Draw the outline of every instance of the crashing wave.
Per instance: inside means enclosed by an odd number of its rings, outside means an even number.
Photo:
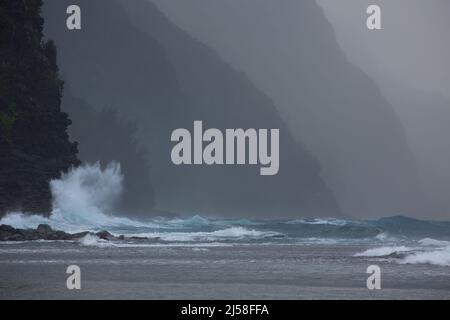
[[[320,225],[324,225],[343,226],[349,224],[349,221],[341,219],[331,218],[321,218],[323,219],[316,218],[312,218],[310,219],[297,219],[286,222],[288,224],[301,224]]]
[[[265,231],[267,232],[248,229],[241,227],[229,227],[229,228],[208,232],[159,232],[147,233],[133,234],[134,236],[150,238],[158,238],[163,241],[174,242],[184,242],[207,241],[233,240],[254,239],[261,239],[278,237],[282,237],[283,235],[277,232]]]
[[[399,246],[388,246],[369,249],[363,252],[353,255],[356,257],[379,258],[393,258],[398,264],[431,264],[441,266],[450,266],[450,242],[428,238],[417,241],[417,246],[413,247]]]
[[[431,264],[441,266],[450,266],[450,246],[446,246],[448,247],[440,248],[435,250],[423,252],[416,252],[408,255],[399,261],[399,263],[404,264]]]
[[[87,164],[71,170],[59,179],[51,181],[50,185],[53,199],[53,208],[50,218],[13,212],[0,220],[0,224],[5,224],[20,229],[36,229],[39,224],[48,224],[51,228],[69,233],[76,233],[86,231],[96,232],[106,230],[115,235],[140,236],[159,239],[165,242],[206,242],[219,241],[223,243],[233,241],[240,242],[259,242],[265,240],[271,243],[324,244],[384,244],[384,248],[361,253],[360,256],[377,256],[390,255],[399,257],[410,252],[407,247],[401,247],[422,238],[416,245],[425,248],[421,251],[440,250],[450,244],[443,240],[450,240],[450,223],[423,221],[399,216],[374,220],[339,219],[333,218],[305,218],[287,221],[279,220],[215,219],[197,215],[186,218],[168,218],[156,217],[142,222],[113,214],[115,206],[122,193],[123,176],[119,164],[114,162],[102,169],[99,163],[91,165]],[[419,251],[407,261],[420,261]],[[87,246],[91,242],[95,244],[95,239],[87,238],[84,240]],[[439,240],[427,238],[431,236]],[[423,257],[432,260],[430,256]]]
[[[392,247],[388,246],[390,247],[381,247],[370,249],[367,250],[361,253],[358,253],[353,256],[358,257],[390,257],[396,255],[401,255],[408,252],[415,250],[415,248],[412,248],[404,246],[396,246]]]
[[[21,213],[11,213],[0,220],[0,224],[4,224],[23,229],[35,229],[40,224],[48,224],[54,229],[68,232],[91,231],[113,227],[125,226],[134,227],[148,227],[148,224],[126,218],[106,214],[105,212],[111,212],[116,202],[122,191],[122,185],[123,177],[121,173],[120,164],[114,162],[109,164],[103,171],[99,163],[91,165],[87,164],[71,170],[59,179],[50,181],[50,188],[52,193],[53,205],[51,216],[48,218],[36,215],[28,215]]]
[[[98,236],[90,234],[87,234],[87,235],[79,240],[79,243],[84,246],[101,247],[110,247],[114,245],[110,242],[106,240],[100,239]]]

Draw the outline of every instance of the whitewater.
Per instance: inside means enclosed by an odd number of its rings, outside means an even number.
[[[423,221],[400,216],[373,220],[340,219],[332,218],[304,218],[292,220],[222,219],[208,217],[204,214],[187,217],[171,218],[155,217],[142,221],[112,214],[123,191],[123,177],[119,164],[114,162],[103,168],[98,164],[87,164],[71,170],[60,178],[50,182],[53,210],[49,218],[17,212],[12,212],[0,220],[1,224],[23,229],[34,229],[40,224],[48,224],[54,229],[71,233],[106,230],[116,236],[135,237],[152,239],[151,243],[143,241],[113,242],[102,240],[93,235],[88,235],[80,241],[80,245],[88,247],[136,247],[150,245],[169,246],[204,246],[249,245],[320,245],[324,246],[343,245],[363,245],[371,247],[361,252],[355,252],[354,257],[362,259],[393,262],[400,264],[431,264],[441,266],[450,266],[450,222]]]

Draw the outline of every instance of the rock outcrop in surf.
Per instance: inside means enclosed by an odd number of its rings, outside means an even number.
[[[0,225],[0,241],[18,242],[19,241],[34,241],[38,240],[53,241],[71,241],[82,240],[82,239],[90,236],[95,237],[101,240],[108,241],[140,240],[158,240],[158,238],[138,237],[133,236],[127,237],[123,235],[115,236],[105,230],[97,232],[86,231],[75,233],[69,233],[62,231],[52,229],[48,224],[41,224],[35,229],[25,229],[15,228],[8,225]]]

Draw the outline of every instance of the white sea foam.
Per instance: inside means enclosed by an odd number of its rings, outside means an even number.
[[[93,165],[85,165],[72,170],[57,180],[51,181],[50,185],[53,198],[53,209],[50,218],[34,215],[27,215],[20,213],[12,213],[3,218],[0,223],[23,229],[35,228],[40,224],[47,224],[57,230],[61,230],[71,233],[83,231],[90,231],[107,230],[117,235],[122,234],[130,237],[134,236],[150,238],[158,238],[163,241],[174,242],[190,242],[215,241],[268,238],[282,235],[275,232],[254,230],[235,225],[231,221],[223,220],[210,220],[197,215],[187,219],[176,218],[172,219],[156,218],[150,221],[143,222],[107,214],[112,211],[115,203],[121,194],[123,177],[120,171],[120,164],[112,163],[103,170],[98,163]],[[122,244],[106,242],[93,235],[88,235],[79,241],[84,246],[114,246]],[[212,228],[212,231],[193,232],[199,228]],[[171,229],[177,232],[169,232]]]
[[[421,251],[412,253],[403,258],[399,263],[406,264],[416,264],[423,263],[436,265],[443,266],[450,266],[450,242],[448,241],[438,240],[430,238],[426,238],[418,241],[422,246],[426,247],[426,250]]]
[[[206,251],[208,247],[227,247],[235,245],[217,242],[210,242],[188,243],[145,243],[123,242],[112,242],[105,240],[99,238],[94,235],[87,235],[87,236],[79,240],[79,242],[82,246],[104,248],[189,248],[201,251]]]
[[[426,246],[434,246],[439,247],[450,246],[450,241],[437,240],[435,239],[429,238],[425,238],[418,241],[421,245]]]
[[[96,230],[102,228],[126,226],[133,227],[151,227],[152,223],[145,223],[121,217],[113,216],[105,213],[111,211],[120,195],[122,191],[122,184],[123,178],[120,168],[120,164],[113,162],[103,170],[98,163],[91,165],[85,165],[71,170],[59,179],[50,181],[53,203],[53,210],[50,218],[34,215],[27,215],[20,213],[11,213],[0,220],[0,224],[4,224],[12,226],[16,228],[22,228],[26,229],[35,228],[40,224],[48,224],[54,229],[72,232]]]
[[[199,215],[195,215],[187,218],[177,218],[171,219],[157,218],[154,220],[163,225],[165,225],[169,228],[176,228],[182,226],[184,227],[189,226],[197,227],[195,226],[213,226],[236,225],[246,226],[255,225],[259,225],[260,223],[246,219],[210,219],[203,217]]]
[[[123,177],[118,163],[112,163],[103,169],[98,164],[86,165],[73,169],[59,179],[51,181],[50,185],[53,198],[53,209],[50,218],[13,212],[0,220],[0,224],[10,225],[16,228],[27,229],[35,228],[40,224],[48,224],[54,229],[73,233],[83,231],[92,231],[107,230],[116,235],[134,236],[159,239],[159,241],[104,241],[91,235],[79,240],[82,246],[103,246],[122,247],[133,246],[184,245],[210,243],[237,243],[241,244],[258,242],[277,243],[316,244],[330,245],[352,243],[373,243],[374,237],[379,241],[393,246],[370,249],[355,255],[362,257],[382,257],[399,253],[396,259],[404,258],[403,263],[419,263],[423,261],[446,265],[445,255],[450,247],[450,242],[428,238],[413,242],[393,231],[387,232],[377,221],[373,222],[330,218],[300,219],[288,221],[275,221],[236,219],[209,219],[198,215],[188,218],[155,218],[145,221],[139,221],[111,214],[122,192]],[[308,226],[313,232],[306,231],[301,224]],[[340,228],[346,225],[359,228]],[[412,247],[399,246],[405,244]]]
[[[231,239],[256,239],[279,235],[278,233],[250,230],[240,226],[233,226],[233,221],[221,220],[210,220],[197,215],[186,219],[177,218],[173,219],[156,218],[144,222],[106,214],[112,211],[117,200],[121,195],[123,177],[118,163],[112,163],[103,169],[97,163],[92,165],[86,165],[73,169],[59,179],[51,181],[50,185],[53,199],[53,209],[50,218],[34,215],[28,215],[21,213],[11,213],[0,220],[0,224],[4,224],[23,229],[35,229],[40,224],[47,224],[57,230],[61,230],[71,233],[86,231],[110,230],[110,232],[124,234],[130,236],[139,236],[152,238],[158,237],[165,241],[209,241]],[[93,236],[89,235],[81,240],[82,245],[106,245]],[[217,231],[205,232],[161,232],[173,229],[192,231],[200,227],[213,227]]]
[[[287,224],[301,224],[322,225],[329,225],[340,226],[344,226],[348,224],[348,221],[340,219],[332,218],[327,218],[319,219],[321,218],[316,218],[314,219],[298,219],[292,220],[287,222]]]
[[[447,247],[425,252],[418,252],[410,254],[405,257],[398,262],[404,264],[431,264],[441,266],[450,266],[450,246]]]
[[[340,243],[344,243],[348,241],[348,239],[344,239],[326,238],[311,237],[309,238],[300,239],[297,243],[304,244],[310,244],[329,245],[334,245]]]
[[[95,235],[87,234],[87,235],[79,240],[79,243],[83,245],[83,246],[102,247],[112,247],[113,245],[112,243],[106,240],[101,239],[97,236]]]
[[[208,242],[204,243],[200,242],[201,243],[145,243],[113,243],[113,247],[126,248],[198,248],[219,247],[232,247],[236,245],[236,244],[216,242]]]
[[[394,247],[388,246],[390,247],[381,247],[377,248],[369,249],[361,253],[358,253],[353,256],[360,257],[379,257],[388,256],[397,253],[404,253],[409,252],[415,250],[415,248],[408,247],[404,246],[392,246]]]
[[[385,232],[382,232],[375,236],[375,239],[380,240],[378,241],[384,242],[397,243],[399,240],[399,238],[391,235],[389,233]]]
[[[135,236],[149,238],[158,238],[163,241],[176,242],[203,241],[216,241],[223,240],[258,239],[282,236],[280,233],[268,231],[260,231],[248,229],[241,227],[230,227],[225,229],[208,232],[153,232],[149,233],[125,234],[128,236]]]
[[[450,266],[450,242],[428,238],[426,238],[421,240],[417,241],[418,246],[414,247],[398,246],[373,248],[360,253],[355,254],[356,257],[387,257],[394,254],[398,254],[400,256],[394,257],[394,261],[400,264],[431,264],[441,266]]]

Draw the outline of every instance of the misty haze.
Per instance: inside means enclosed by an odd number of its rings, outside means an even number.
[[[308,299],[448,299],[450,295],[450,67],[449,0],[94,0],[0,0],[0,299]],[[379,5],[381,29],[368,30],[368,5]],[[66,287],[66,270],[82,270],[82,289]],[[367,285],[369,270],[379,270],[387,279],[380,290]]]

